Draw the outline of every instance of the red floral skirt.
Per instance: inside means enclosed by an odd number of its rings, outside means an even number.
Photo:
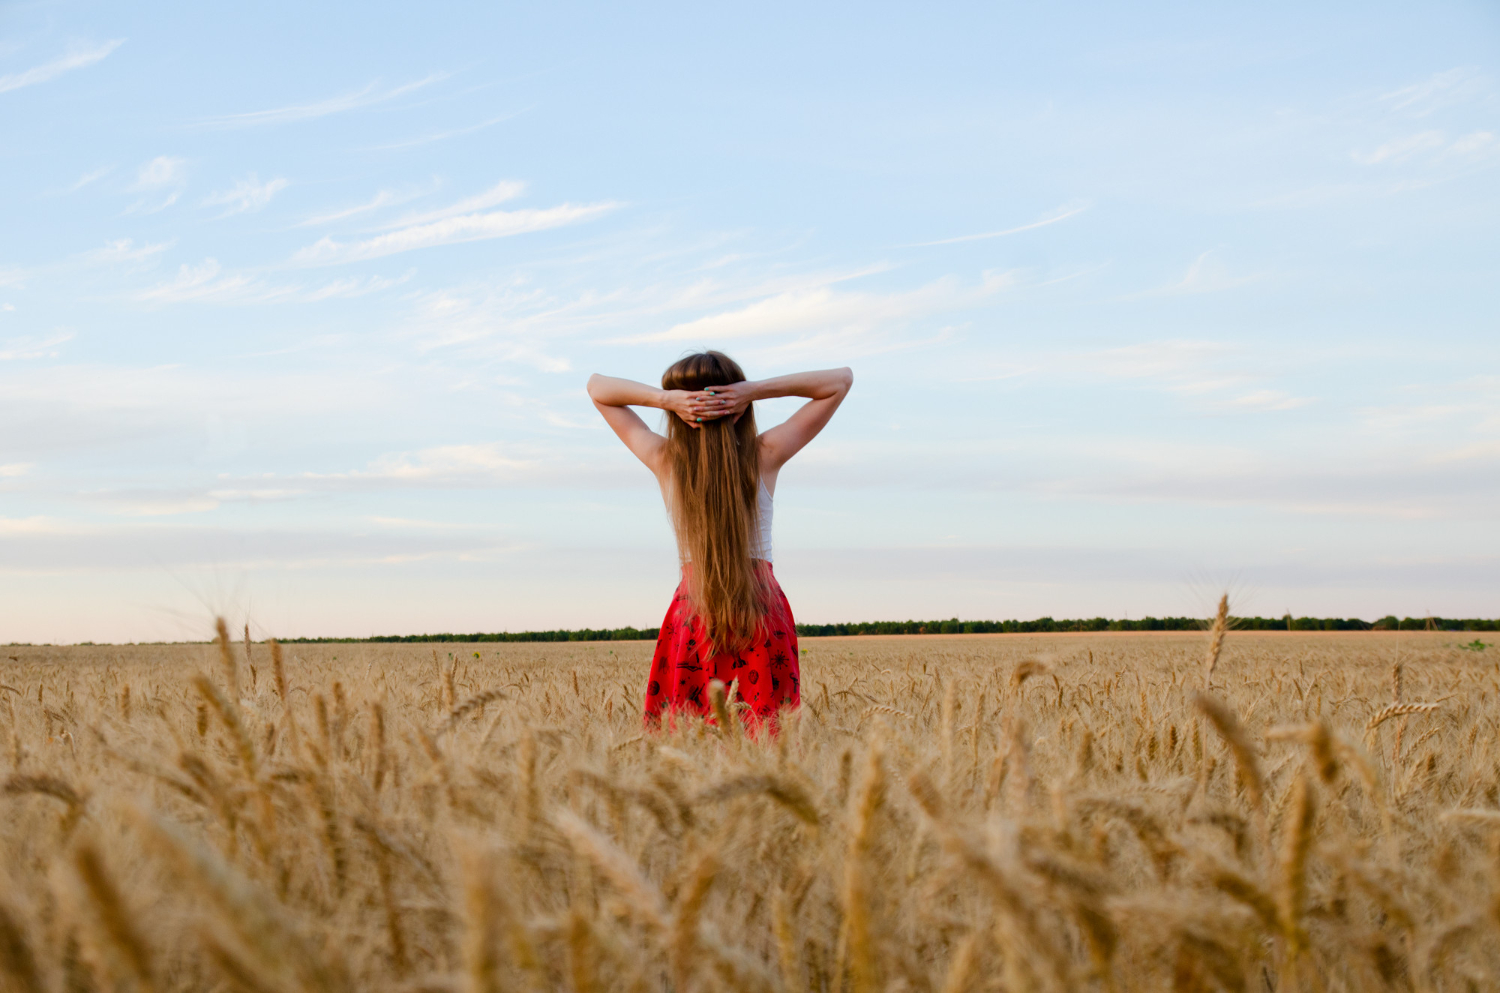
[[[785,708],[795,708],[800,702],[800,673],[797,634],[791,608],[768,563],[757,559],[757,567],[770,591],[769,609],[750,642],[737,652],[721,651],[707,655],[705,626],[690,608],[685,576],[676,592],[662,624],[652,662],[645,700],[645,719],[648,727],[658,725],[663,714],[686,713],[712,717],[709,682],[716,678],[727,686],[738,680],[736,699],[750,706],[740,714],[747,724],[759,725]]]

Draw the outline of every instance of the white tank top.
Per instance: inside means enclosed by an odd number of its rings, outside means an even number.
[[[759,525],[758,532],[752,536],[750,554],[752,559],[762,559],[768,562],[772,561],[772,528],[774,508],[772,496],[763,479],[759,482],[758,497],[758,511]]]
[[[773,561],[772,530],[774,508],[773,497],[762,478],[759,483],[757,499],[759,524],[758,531],[751,535],[750,548],[750,558],[755,559],[762,559],[769,562]],[[679,549],[681,561],[688,561],[690,557],[686,550]],[[672,507],[668,501],[669,515]]]

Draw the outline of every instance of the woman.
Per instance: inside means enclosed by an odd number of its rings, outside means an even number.
[[[825,427],[853,384],[850,368],[796,374],[749,383],[738,365],[723,353],[708,351],[684,357],[665,371],[660,389],[629,380],[593,375],[588,382],[589,397],[624,444],[656,475],[677,537],[683,576],[660,630],[645,699],[645,721],[655,725],[665,711],[710,715],[709,681],[738,682],[738,697],[750,706],[746,717],[755,726],[800,701],[797,637],[790,607],[772,571],[771,530],[774,494],[780,469]],[[755,400],[796,395],[810,400],[782,424],[759,435],[751,405]],[[652,431],[630,406],[658,407],[669,412],[666,438]]]

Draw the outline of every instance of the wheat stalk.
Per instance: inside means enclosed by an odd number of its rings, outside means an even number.
[[[553,815],[554,824],[576,851],[585,856],[617,890],[628,897],[630,912],[651,928],[664,932],[669,929],[670,915],[660,890],[646,878],[638,866],[612,842],[570,810],[560,810]]]
[[[19,914],[4,902],[0,900],[0,973],[18,993],[46,993],[47,986]]]
[[[798,819],[815,828],[823,822],[816,805],[806,789],[785,775],[746,773],[716,784],[699,792],[693,803],[720,802],[746,795],[764,794],[795,815]]]
[[[1229,746],[1235,759],[1252,805],[1257,811],[1264,811],[1264,782],[1255,748],[1234,713],[1218,699],[1199,692],[1194,699],[1198,709],[1210,720]]]
[[[241,699],[239,667],[232,651],[227,625],[223,617],[215,618],[216,640],[226,684],[229,689],[230,699],[237,700]]]
[[[153,956],[95,846],[90,842],[80,842],[73,852],[73,865],[88,894],[98,920],[111,945],[125,962],[139,987],[148,993],[155,989]]]
[[[1313,842],[1316,813],[1313,788],[1306,771],[1302,770],[1294,781],[1283,830],[1279,869],[1278,909],[1282,930],[1292,950],[1293,957],[1301,953],[1307,945],[1307,935],[1301,924],[1306,894],[1306,862]]]
[[[1209,644],[1204,662],[1204,688],[1211,687],[1214,672],[1219,660],[1228,626],[1229,604],[1227,594],[1222,595],[1218,605],[1215,618],[1211,628]]]
[[[1366,731],[1373,731],[1386,721],[1394,717],[1409,715],[1409,714],[1430,712],[1440,708],[1442,704],[1434,702],[1413,702],[1411,703],[1393,703],[1383,708],[1370,718],[1366,725]]]

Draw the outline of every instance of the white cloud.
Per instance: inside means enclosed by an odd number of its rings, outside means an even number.
[[[186,179],[186,163],[184,159],[170,156],[158,156],[139,167],[136,180],[129,189],[133,192],[145,194],[127,209],[126,213],[141,214],[154,213],[174,204],[179,198]],[[148,198],[163,195],[164,199],[148,204]]]
[[[1109,349],[1087,356],[1086,360],[1111,376],[1123,378],[1180,378],[1197,375],[1204,367],[1232,353],[1233,347],[1216,342],[1176,339],[1149,342]]]
[[[430,194],[436,191],[438,185],[435,181],[431,188],[402,193],[391,190],[380,190],[370,201],[350,207],[339,209],[311,217],[294,225],[299,228],[317,226],[342,220],[380,209],[384,207],[398,205]]]
[[[295,499],[308,493],[305,489],[267,488],[256,489],[217,489],[209,491],[207,496],[217,501],[230,502],[247,502],[254,503],[283,501]]]
[[[408,148],[431,143],[480,131],[506,120],[520,116],[520,112],[495,117],[475,125],[431,134],[406,141],[367,147],[365,151],[384,151]]]
[[[58,347],[74,337],[74,332],[60,330],[41,337],[25,337],[10,339],[0,349],[0,361],[11,361],[58,357]]]
[[[26,462],[28,463],[22,463],[0,464],[0,478],[15,478],[28,474],[34,467],[35,463]]]
[[[1351,157],[1357,162],[1364,165],[1374,165],[1384,163],[1399,163],[1404,162],[1421,153],[1441,148],[1446,144],[1446,138],[1443,132],[1438,130],[1428,130],[1386,142],[1369,153],[1351,152]]]
[[[1497,136],[1493,132],[1479,131],[1457,138],[1445,151],[1445,155],[1472,155],[1493,147]]]
[[[1313,402],[1312,398],[1297,397],[1280,390],[1257,390],[1228,401],[1229,406],[1250,410],[1267,411],[1290,410]]]
[[[97,181],[112,172],[116,166],[112,164],[91,171],[83,175],[63,192],[73,193]]]
[[[412,455],[405,453],[378,458],[363,475],[407,481],[476,476],[485,478],[508,477],[533,470],[542,464],[537,458],[518,458],[509,454],[497,443],[440,446],[426,449]]]
[[[1092,205],[1086,201],[1073,201],[1054,210],[1035,221],[1019,226],[997,231],[962,236],[933,241],[917,243],[908,247],[928,247],[976,241],[1006,236],[1051,225],[1075,216],[1087,210]]]
[[[296,105],[238,114],[226,115],[202,121],[203,126],[222,128],[234,128],[302,121],[314,119],[384,103],[447,78],[450,73],[440,72],[406,84],[382,90],[377,82],[372,82],[360,90],[308,104]]]
[[[178,302],[218,297],[241,293],[251,284],[251,277],[241,274],[218,278],[222,266],[214,258],[208,258],[196,266],[185,263],[180,266],[176,277],[170,282],[137,294],[136,298],[141,301]]]
[[[824,334],[858,335],[936,312],[971,305],[992,294],[1015,285],[1014,274],[986,272],[978,285],[967,286],[948,276],[907,292],[877,293],[838,290],[829,285],[792,289],[738,308],[688,321],[659,332],[622,339],[621,344],[669,341],[714,341],[814,331]]]
[[[151,192],[172,186],[180,186],[185,180],[185,159],[164,155],[153,158],[139,168],[136,181],[131,188],[134,192]]]
[[[1284,391],[1266,388],[1244,390],[1255,385],[1257,378],[1239,368],[1237,348],[1216,342],[1178,339],[1150,342],[1110,349],[1078,357],[1084,366],[1110,378],[1155,380],[1167,392],[1208,402],[1227,410],[1266,411],[1290,410],[1314,402],[1313,398],[1295,396]]]
[[[1202,253],[1190,264],[1181,279],[1162,287],[1133,295],[1137,297],[1191,295],[1220,292],[1240,287],[1264,278],[1264,274],[1233,275],[1211,249]]]
[[[222,274],[222,267],[216,259],[207,258],[197,265],[182,264],[173,280],[134,294],[134,299],[143,302],[167,303],[200,302],[232,305],[301,302],[315,302],[337,298],[353,298],[397,286],[411,277],[410,272],[398,278],[376,276],[344,278],[319,285],[269,283],[258,276],[242,272]]]
[[[518,453],[500,442],[444,445],[411,452],[390,453],[373,460],[365,469],[336,473],[307,473],[297,478],[300,483],[341,486],[355,485],[360,486],[393,484],[444,487],[469,487],[533,481],[541,474],[554,479],[563,468],[556,453],[544,455]]]
[[[1437,73],[1421,82],[1404,87],[1384,95],[1381,99],[1389,104],[1392,110],[1401,111],[1417,116],[1423,116],[1455,104],[1469,101],[1485,93],[1489,88],[1488,79],[1475,67],[1460,67]]]
[[[371,259],[423,248],[505,237],[563,226],[590,220],[616,208],[618,204],[606,202],[595,204],[564,204],[549,208],[498,211],[458,216],[398,229],[366,240],[342,243],[326,237],[294,254],[292,262],[303,265],[328,265]]]
[[[382,226],[385,230],[423,225],[440,220],[470,214],[493,207],[520,196],[525,191],[525,183],[518,181],[502,180],[486,191],[440,209],[406,217]]]
[[[204,513],[218,508],[219,501],[206,497],[190,498],[177,499],[133,499],[127,498],[107,501],[112,512],[124,516],[151,517],[175,516],[185,514]]]
[[[213,194],[203,200],[202,206],[225,206],[229,208],[220,216],[229,216],[234,214],[259,210],[266,206],[277,193],[288,186],[288,179],[278,178],[262,183],[254,172],[247,177],[239,181],[229,190]]]
[[[125,39],[113,39],[88,48],[76,49],[52,61],[19,73],[0,76],[0,94],[51,80],[69,71],[90,66],[104,59],[123,43]]]
[[[131,237],[107,241],[104,247],[81,253],[80,258],[90,263],[106,264],[143,261],[164,251],[171,246],[172,242],[136,245]]]
[[[0,518],[0,536],[77,533],[74,529],[52,518],[40,516],[33,516],[25,518]]]

